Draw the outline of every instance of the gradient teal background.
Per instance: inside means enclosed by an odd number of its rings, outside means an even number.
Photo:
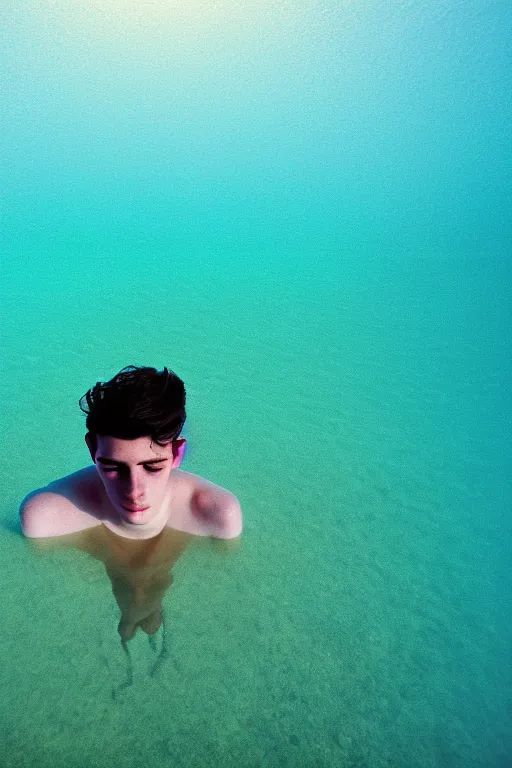
[[[321,768],[506,768],[512,764],[510,644],[511,378],[510,57],[512,6],[500,0],[239,2],[10,1],[3,5],[1,319],[2,472],[0,552],[3,570],[0,658],[2,767]],[[35,557],[20,534],[16,511],[26,492],[88,464],[78,397],[128,364],[168,366],[184,379],[188,391],[187,468],[234,491],[241,500],[246,524],[241,547],[228,558],[206,539],[187,551],[174,570],[175,583],[166,598],[172,630],[172,657],[158,680],[147,676],[150,648],[140,634],[131,643],[137,678],[121,699],[112,700],[111,688],[124,675],[116,606],[101,564],[71,552]]]

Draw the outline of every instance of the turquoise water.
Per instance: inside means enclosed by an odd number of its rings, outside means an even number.
[[[512,763],[510,692],[511,341],[510,336],[510,5],[504,2],[287,2],[135,3],[130,0],[100,4],[48,1],[3,6],[7,51],[4,83],[1,332],[3,461],[0,548],[4,578],[0,655],[2,767],[184,767],[504,768]],[[150,675],[164,639],[159,633],[156,652],[141,632],[130,642],[134,682],[124,689],[128,665],[117,635],[119,613],[103,563],[72,545],[36,552],[20,534],[16,510],[26,492],[88,464],[78,399],[91,385],[129,364],[169,366],[187,385],[189,451],[183,468],[231,489],[241,500],[246,528],[237,549],[207,540],[192,540],[173,566],[173,585],[165,595],[170,656]]]

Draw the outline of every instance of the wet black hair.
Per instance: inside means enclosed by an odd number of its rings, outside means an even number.
[[[99,382],[80,398],[79,405],[82,411],[87,414],[86,427],[91,436],[106,435],[123,439],[134,439],[148,435],[156,443],[162,445],[178,438],[186,419],[186,393],[183,381],[173,372],[164,367],[163,372],[151,367],[126,366],[108,382]]]

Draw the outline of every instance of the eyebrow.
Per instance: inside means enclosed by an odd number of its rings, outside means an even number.
[[[105,457],[96,457],[96,461],[102,464],[114,465],[121,466],[128,466],[126,463],[118,461]],[[167,458],[158,458],[156,459],[149,459],[145,461],[138,462],[137,466],[138,465],[144,465],[162,463],[168,460]]]

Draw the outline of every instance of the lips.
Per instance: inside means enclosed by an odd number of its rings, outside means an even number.
[[[145,511],[150,508],[148,507],[139,507],[130,505],[122,504],[121,506],[126,510],[130,512],[141,512]]]

